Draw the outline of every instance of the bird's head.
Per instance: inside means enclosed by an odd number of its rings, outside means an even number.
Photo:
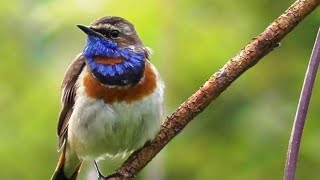
[[[124,18],[107,16],[94,21],[90,26],[77,25],[81,30],[87,34],[87,44],[83,51],[83,55],[87,58],[87,62],[93,75],[102,83],[108,85],[121,86],[132,85],[138,83],[142,77],[145,65],[145,61],[149,58],[149,51],[143,44],[136,32],[134,26]]]

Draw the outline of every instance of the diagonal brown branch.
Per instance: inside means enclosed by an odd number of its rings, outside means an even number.
[[[116,172],[105,179],[111,180],[122,180],[133,179],[136,174],[151,161],[152,158],[173,138],[196,116],[200,113],[230,85],[235,80],[243,73],[251,67],[255,65],[259,60],[275,48],[281,40],[309,14],[320,4],[320,0],[298,0],[293,4],[279,17],[260,34],[256,37],[233,58],[224,65],[219,71],[214,74],[201,86],[199,90],[190,97],[169,117],[167,119],[163,125],[155,140],[146,144],[141,148],[133,153],[116,171]]]

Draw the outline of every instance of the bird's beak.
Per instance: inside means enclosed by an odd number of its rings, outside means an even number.
[[[85,33],[89,35],[94,35],[101,36],[101,34],[95,31],[91,28],[87,26],[79,24],[76,26],[83,31]]]

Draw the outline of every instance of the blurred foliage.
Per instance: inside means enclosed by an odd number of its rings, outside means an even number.
[[[197,1],[185,0],[168,1],[126,0],[111,1],[95,0],[90,1],[82,0],[12,0],[0,2],[0,18],[1,22],[0,35],[1,44],[0,53],[2,57],[0,68],[0,135],[2,143],[0,145],[0,179],[49,179],[55,167],[58,158],[57,147],[56,127],[60,104],[60,82],[68,65],[84,46],[86,36],[76,28],[76,24],[88,24],[100,16],[113,15],[124,17],[134,23],[144,43],[155,51],[151,61],[158,67],[166,84],[166,114],[170,114],[210,76],[239,51],[253,37],[259,33],[291,4],[294,0],[250,0],[240,1],[226,0],[222,1],[202,0]],[[240,78],[199,116],[178,136],[169,144],[156,160],[144,170],[138,179],[261,179],[282,179],[288,141],[303,78],[319,24],[320,12],[316,11],[282,41],[281,45],[252,69]],[[297,173],[297,179],[318,179],[320,175],[320,145],[317,140],[320,136],[319,114],[320,98],[319,78],[318,77],[309,111],[303,139]],[[114,162],[107,160],[103,169],[111,171],[122,161]],[[87,170],[86,166],[82,172],[82,179],[86,179]]]

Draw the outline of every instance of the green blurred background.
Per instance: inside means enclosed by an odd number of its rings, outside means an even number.
[[[294,0],[244,0],[240,1],[228,0],[200,0],[196,1],[186,0],[159,0],[155,1],[143,0],[139,1],[133,0],[89,0],[12,0],[0,2],[0,37],[1,45],[0,52],[2,59],[0,63],[0,179],[6,180],[15,179],[50,179],[58,158],[56,128],[60,104],[60,84],[65,70],[76,54],[82,51],[86,37],[75,25],[79,23],[88,24],[97,18],[108,15],[114,15],[123,17],[134,23],[144,43],[155,51],[151,61],[158,67],[166,84],[166,115],[170,114],[212,74],[221,67],[255,36],[284,11]],[[282,179],[287,146],[303,79],[320,20],[320,12],[316,11],[283,40],[280,46],[235,82],[162,151],[160,155],[136,179],[182,179],[186,180],[201,179],[259,179],[263,180]],[[298,179],[318,179],[320,175],[320,146],[318,142],[320,135],[319,113],[320,83],[317,79],[304,133],[297,173]],[[121,160],[104,162],[103,169],[106,174],[118,166]],[[81,179],[87,179],[92,163],[87,163],[81,174]]]

